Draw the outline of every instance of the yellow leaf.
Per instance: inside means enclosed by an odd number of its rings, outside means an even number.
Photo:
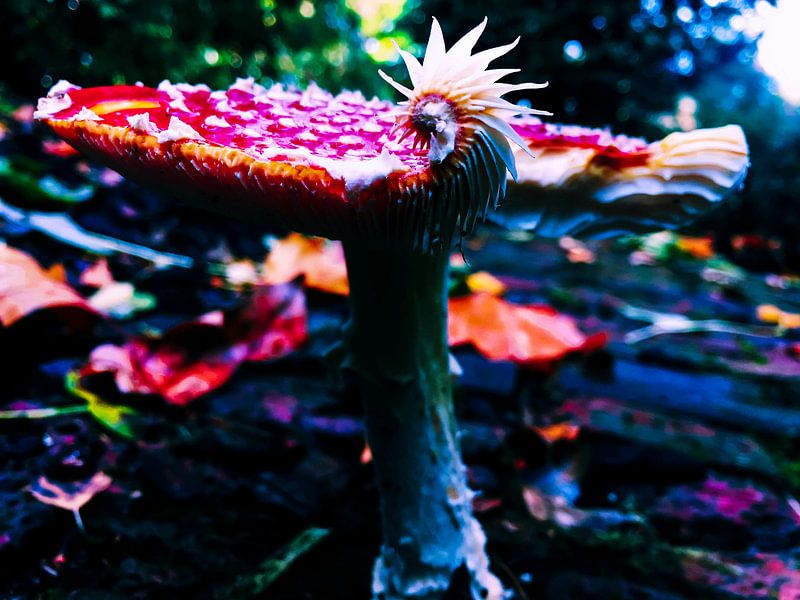
[[[505,292],[506,286],[498,279],[486,271],[480,271],[467,276],[466,281],[468,288],[474,293],[478,293],[483,292],[495,296],[500,296]]]
[[[788,329],[795,329],[800,328],[800,314],[784,311],[774,305],[768,304],[761,304],[756,309],[756,313],[758,320],[768,323],[776,324],[781,327]]]

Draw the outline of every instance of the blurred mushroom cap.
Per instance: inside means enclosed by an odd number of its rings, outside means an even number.
[[[536,158],[516,152],[518,177],[516,182],[509,181],[507,195],[499,210],[489,214],[489,219],[509,229],[523,230],[549,237],[572,236],[592,239],[678,227],[695,219],[718,204],[742,185],[749,165],[748,149],[743,131],[736,125],[668,134],[664,139],[649,144],[639,139],[611,135],[608,131],[571,126],[545,125],[535,119],[523,118],[512,121],[514,127],[527,143]]]

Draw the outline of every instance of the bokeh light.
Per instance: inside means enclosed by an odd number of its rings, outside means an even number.
[[[758,43],[758,51],[756,62],[761,69],[775,80],[780,94],[786,101],[794,105],[800,106],[800,35],[800,0],[778,0],[776,7],[763,0],[757,4],[756,10],[759,16],[764,19],[764,32]]]

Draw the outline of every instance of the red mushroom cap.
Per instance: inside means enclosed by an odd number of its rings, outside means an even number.
[[[227,90],[213,92],[206,86],[163,82],[155,89],[139,85],[81,89],[61,81],[39,103],[36,115],[74,147],[134,179],[168,188],[223,213],[336,239],[353,239],[405,251],[428,252],[448,248],[455,234],[469,232],[479,218],[505,194],[506,170],[515,175],[514,158],[507,140],[525,146],[503,116],[541,112],[507,103],[501,96],[511,91],[538,88],[545,84],[507,84],[498,81],[515,70],[487,68],[490,62],[512,49],[517,43],[472,54],[486,20],[447,50],[438,23],[434,21],[423,63],[404,51],[400,52],[409,70],[413,90],[382,74],[384,78],[409,99],[398,106],[376,99],[368,100],[358,92],[345,92],[334,96],[312,84],[305,91],[276,85],[266,89],[250,79],[240,79]]]
[[[335,239],[359,236],[389,241],[394,234],[406,238],[412,222],[423,219],[433,205],[442,200],[442,170],[448,166],[431,167],[423,148],[413,148],[410,140],[398,144],[391,139],[395,116],[391,102],[367,100],[358,92],[345,92],[335,97],[313,85],[304,91],[276,86],[266,89],[249,80],[239,80],[227,91],[211,92],[207,87],[163,82],[158,89],[141,86],[114,86],[57,91],[52,105],[58,109],[42,117],[57,134],[84,153],[142,183],[156,184],[220,212]],[[426,240],[397,239],[397,245],[425,246]],[[434,226],[424,233],[436,234]]]

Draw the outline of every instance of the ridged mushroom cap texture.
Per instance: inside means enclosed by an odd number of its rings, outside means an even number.
[[[141,183],[156,186],[223,214],[333,239],[351,240],[404,252],[432,252],[449,249],[455,237],[468,233],[506,194],[507,181],[517,179],[503,224],[554,234],[585,229],[586,213],[618,206],[651,224],[670,221],[666,213],[692,214],[713,201],[704,187],[709,182],[724,188],[722,174],[699,180],[677,194],[694,206],[668,209],[671,201],[659,203],[659,183],[670,180],[669,168],[681,169],[679,154],[656,163],[654,145],[624,145],[604,132],[579,135],[540,122],[532,115],[549,113],[511,104],[501,97],[508,92],[540,88],[547,84],[510,84],[499,81],[518,69],[489,69],[489,63],[510,51],[517,43],[473,53],[486,19],[447,50],[438,22],[434,19],[423,62],[400,50],[409,72],[411,88],[379,73],[407,99],[398,105],[347,90],[335,96],[313,84],[303,90],[279,85],[266,88],[249,79],[238,79],[228,90],[212,91],[206,86],[162,82],[156,89],[142,85],[81,88],[61,80],[38,104],[35,116],[78,150]],[[550,194],[563,188],[581,192],[558,201]],[[651,184],[624,188],[625,183],[649,177]],[[648,216],[647,206],[662,206],[664,215]],[[612,179],[620,192],[603,194]],[[655,177],[653,165],[663,167]],[[604,219],[595,218],[595,229]]]
[[[568,235],[589,239],[597,239],[627,233],[640,233],[679,226],[695,219],[712,208],[742,186],[749,166],[748,148],[742,128],[735,125],[684,132],[675,132],[656,142],[648,143],[641,139],[610,135],[609,131],[580,127],[545,124],[535,119],[525,118],[516,120],[514,126],[536,158],[532,159],[528,154],[516,152],[518,175],[516,182],[510,184],[500,210],[491,212],[488,219],[509,229],[530,231],[549,238]]]
[[[449,248],[455,235],[468,232],[505,193],[506,172],[515,168],[507,137],[521,143],[505,119],[521,112],[535,112],[503,101],[502,94],[531,86],[502,84],[497,81],[514,70],[487,70],[488,64],[517,44],[471,54],[486,20],[446,51],[440,25],[434,20],[423,64],[404,53],[407,62],[419,68],[411,72],[416,91],[394,84],[411,95],[405,107],[377,99],[367,100],[358,92],[345,92],[334,96],[314,85],[302,90],[277,85],[267,89],[250,80],[239,80],[226,91],[212,91],[206,86],[162,82],[156,89],[137,85],[81,89],[61,81],[40,101],[35,115],[78,149],[137,181],[160,185],[223,213],[336,239],[356,240],[385,248],[416,252],[431,252]]]

